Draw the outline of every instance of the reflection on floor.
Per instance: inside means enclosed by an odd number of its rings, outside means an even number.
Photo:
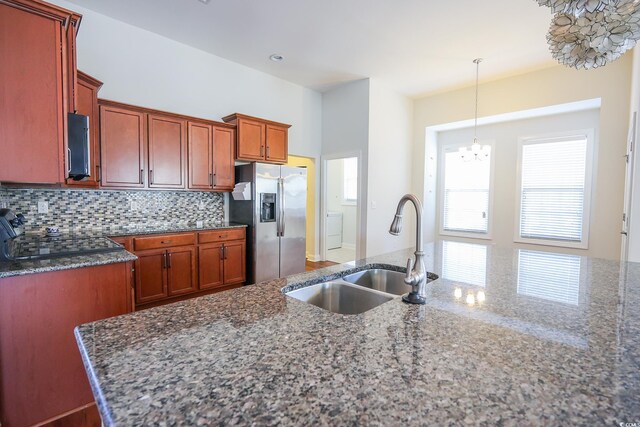
[[[341,248],[327,250],[327,260],[333,261],[338,263],[342,263],[351,261],[355,261],[356,253],[354,249],[348,249],[343,247]]]
[[[306,271],[311,271],[330,266],[335,265],[339,264],[338,263],[327,261],[312,262],[307,260],[306,263]]]

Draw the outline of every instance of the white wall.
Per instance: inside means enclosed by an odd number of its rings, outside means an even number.
[[[344,84],[322,94],[322,152],[323,160],[342,157],[348,157],[358,153],[360,157],[359,168],[359,175],[361,188],[358,214],[359,230],[358,250],[357,257],[361,258],[367,255],[367,190],[368,168],[369,132],[369,113],[369,80],[365,79]],[[324,224],[321,231],[324,235]],[[326,206],[322,209],[326,212]]]
[[[596,70],[579,71],[560,66],[486,83],[480,85],[479,116],[484,117],[598,98],[602,99],[599,122],[601,143],[598,161],[599,178],[594,189],[598,197],[593,213],[592,221],[598,225],[591,236],[599,245],[594,251],[595,256],[614,259],[620,256],[620,221],[622,213],[624,177],[624,159],[627,136],[632,57],[628,54],[617,61]],[[413,179],[414,190],[423,195],[429,195],[431,169],[427,169],[427,153],[426,127],[472,119],[474,112],[474,86],[463,89],[439,94],[416,100],[414,104],[414,134]],[[433,222],[427,225],[432,231],[435,226],[435,213],[430,217]],[[436,206],[428,203],[429,208]]]
[[[387,232],[394,217],[397,204],[403,195],[412,191],[412,164],[413,146],[412,141],[413,101],[405,96],[395,91],[379,80],[370,79],[369,128],[369,145],[368,194],[367,255],[372,256],[414,246],[415,242],[415,217],[413,205],[410,203],[405,206],[404,228],[400,236],[394,237]]]
[[[597,165],[597,159],[600,146],[599,135],[599,110],[595,109],[557,115],[505,122],[482,126],[478,126],[478,139],[483,140],[493,140],[495,144],[492,151],[492,159],[494,163],[493,204],[490,208],[490,222],[492,233],[492,242],[500,246],[508,246],[513,243],[514,232],[516,228],[517,164],[517,152],[518,138],[540,136],[561,132],[588,129],[594,129],[595,138],[594,165]],[[473,141],[473,127],[439,132],[437,136],[438,146],[462,143]],[[600,233],[593,233],[593,237],[589,241],[589,249],[567,251],[590,255],[596,254],[602,243],[598,241]],[[596,191],[592,196],[592,207],[597,204],[599,195]],[[441,221],[439,205],[436,217]],[[592,230],[600,225],[592,222]],[[598,177],[597,170],[593,170],[593,176]],[[440,193],[436,199],[441,204]],[[553,250],[563,251],[559,247]],[[438,233],[440,228],[438,224]]]
[[[635,160],[634,163],[634,181],[632,189],[632,205],[630,215],[628,261],[640,262],[640,147],[637,146],[640,144],[640,43],[635,48],[633,54],[631,102],[631,112],[630,116],[633,116],[633,112],[638,112],[637,128],[634,151]]]

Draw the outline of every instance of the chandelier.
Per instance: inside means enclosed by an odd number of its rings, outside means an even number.
[[[552,20],[547,39],[553,58],[562,64],[578,69],[587,69],[598,68],[616,60],[635,45],[640,38],[640,0],[537,0],[539,5],[549,7],[555,14]]]
[[[474,138],[471,147],[459,147],[459,153],[462,159],[466,161],[477,160],[483,160],[489,157],[491,149],[491,145],[482,145],[478,142],[477,135],[478,109],[478,100],[479,78],[479,65],[482,61],[482,58],[477,58],[472,61],[476,64],[476,74],[475,97],[474,136]]]

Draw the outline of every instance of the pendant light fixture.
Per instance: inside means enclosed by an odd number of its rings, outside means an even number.
[[[563,65],[578,69],[591,69],[601,67],[619,58],[627,51],[633,48],[640,38],[640,0],[537,0],[539,5],[549,7],[555,15],[552,20],[547,39],[553,58]]]
[[[482,145],[478,142],[477,135],[478,111],[479,74],[479,65],[483,59],[481,58],[477,58],[473,60],[476,67],[475,103],[474,128],[474,138],[471,147],[462,147],[459,149],[459,153],[463,160],[467,161],[476,160],[483,160],[489,157],[491,149],[491,145]]]

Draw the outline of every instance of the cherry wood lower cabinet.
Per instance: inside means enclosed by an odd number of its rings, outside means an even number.
[[[135,298],[136,308],[147,308],[187,298],[241,286],[246,280],[246,228],[232,228],[197,232],[174,233],[163,235],[118,237],[113,239],[135,254],[139,258],[135,263]]]
[[[202,245],[199,248],[199,269],[200,289],[209,289],[226,286],[233,284],[242,283],[246,282],[246,244],[244,240]]]
[[[134,306],[131,297],[131,263],[119,263],[107,265],[19,276],[0,279],[0,425],[5,426],[26,426],[52,421],[86,407],[94,401],[74,335],[74,328],[81,324],[131,312]]]

